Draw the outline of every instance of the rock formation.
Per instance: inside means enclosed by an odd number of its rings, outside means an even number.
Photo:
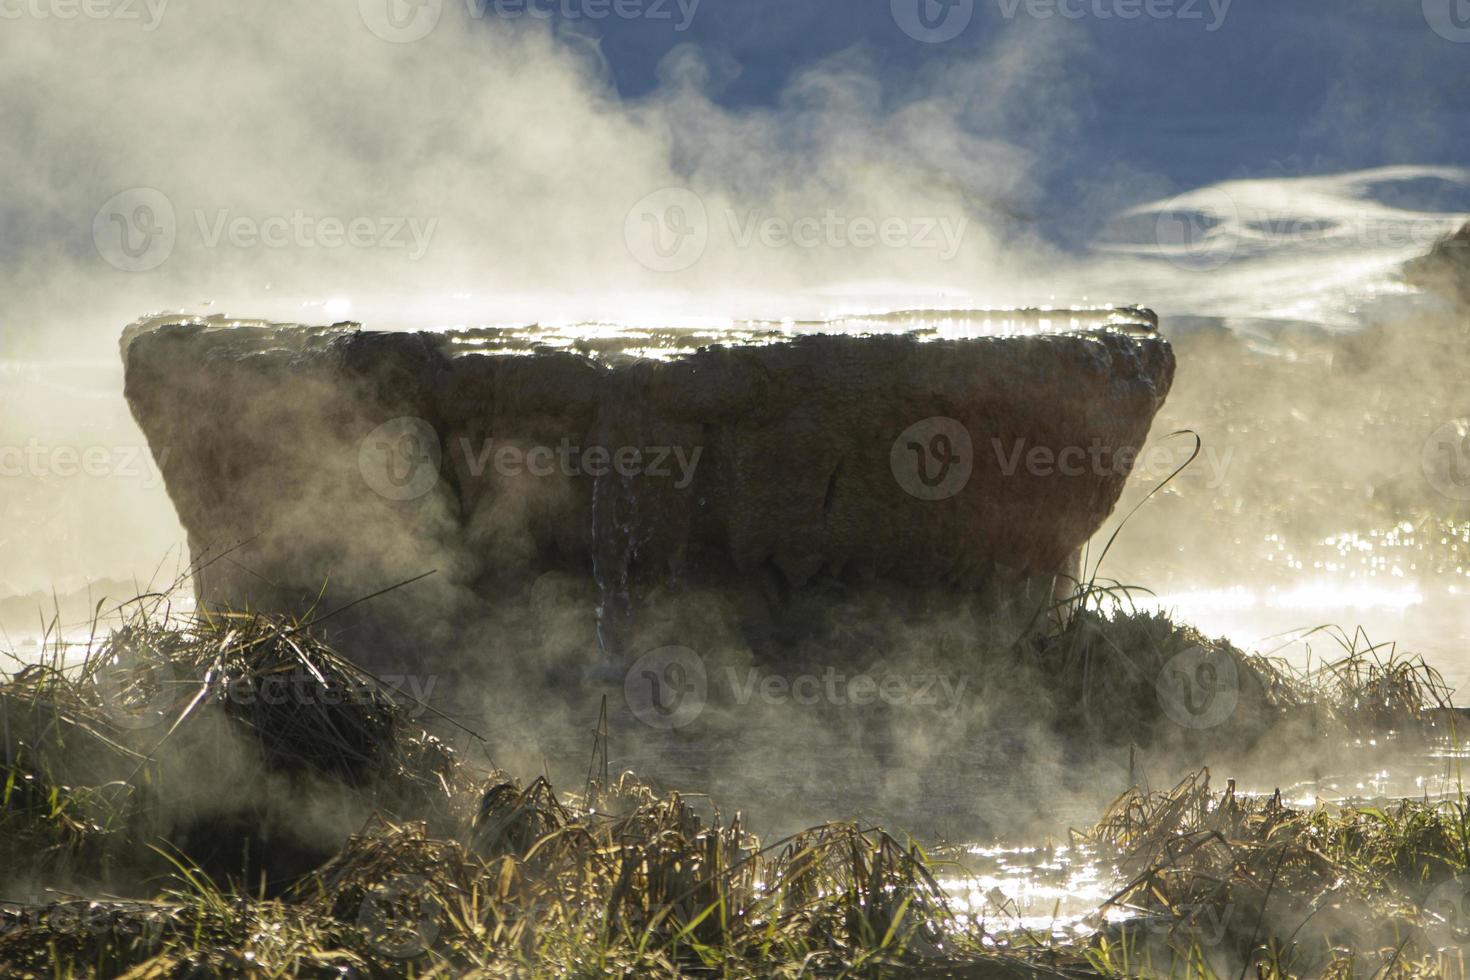
[[[726,615],[755,656],[834,656],[894,637],[862,639],[870,620],[912,621],[930,609],[964,607],[981,620],[1003,608],[1026,619],[1050,601],[1052,581],[1109,516],[1173,379],[1171,345],[1130,317],[1078,332],[983,336],[976,317],[887,319],[864,335],[752,329],[727,335],[649,331],[569,337],[528,330],[394,333],[158,317],[129,328],[123,339],[127,400],[148,439],[190,543],[202,602],[318,616],[428,571],[436,575],[334,616],[330,625],[356,633],[355,649],[382,648],[384,660],[447,642],[456,627],[477,623],[488,655],[577,669],[636,655],[648,643],[681,641],[689,626]]]
[[[1412,284],[1439,294],[1463,307],[1470,307],[1470,221],[1458,230],[1436,243],[1429,253],[1409,261],[1404,268],[1406,279]]]

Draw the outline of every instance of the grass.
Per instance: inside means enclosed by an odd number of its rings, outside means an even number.
[[[677,795],[659,797],[627,778],[596,792],[595,804],[558,801],[541,782],[522,790],[485,794],[485,806],[461,839],[431,838],[422,824],[376,823],[278,900],[262,900],[221,888],[180,858],[176,886],[154,901],[109,905],[55,905],[0,937],[0,961],[10,976],[80,975],[193,976],[656,975],[706,974],[741,976],[874,974],[899,969],[1009,966],[952,920],[921,851],[880,831],[835,823],[762,847],[738,823],[705,824]],[[52,928],[58,918],[78,927]]]
[[[936,879],[944,867],[917,843],[871,827],[838,821],[768,843],[751,834],[739,814],[724,816],[595,764],[577,794],[472,766],[417,725],[415,711],[300,624],[254,615],[171,617],[153,602],[74,665],[57,655],[0,683],[3,791],[0,795],[0,862],[5,890],[50,889],[46,898],[0,908],[0,972],[15,977],[832,976],[1117,976],[1458,975],[1434,939],[1454,939],[1459,876],[1470,869],[1470,821],[1463,801],[1295,809],[1281,800],[1214,791],[1203,772],[1163,794],[1129,791],[1080,839],[1115,863],[1121,882],[1091,938],[1064,944],[957,910]],[[1249,656],[1159,617],[1082,605],[1063,628],[1016,654],[1045,676],[1058,730],[1075,741],[1159,738],[1157,677],[1183,652],[1202,649],[1241,671],[1244,713],[1198,737],[1216,746],[1247,731],[1257,740],[1384,730],[1434,737],[1450,719],[1439,678],[1420,663],[1365,647],[1307,675]]]
[[[1464,903],[1470,900],[1470,817],[1465,800],[1402,800],[1386,806],[1289,806],[1277,794],[1256,799],[1237,795],[1233,783],[1220,793],[1212,793],[1208,771],[1189,776],[1169,792],[1149,795],[1132,790],[1115,802],[1095,828],[1079,836],[1095,846],[1114,847],[1125,883],[1107,905],[1128,912],[1133,927],[1117,926],[1097,939],[1093,958],[1104,974],[1123,976],[1143,963],[1155,974],[1229,976],[1247,969],[1271,976],[1463,975]]]
[[[1320,630],[1341,655],[1303,670],[1275,657],[1244,653],[1224,640],[1211,639],[1161,613],[1140,611],[1132,600],[1138,591],[1112,583],[1080,585],[1066,623],[1044,635],[1028,639],[1017,660],[1035,700],[1048,699],[1058,732],[1070,742],[1090,749],[1157,745],[1201,759],[1239,758],[1257,746],[1269,753],[1282,743],[1336,743],[1387,736],[1422,742],[1453,737],[1459,715],[1451,706],[1449,688],[1439,673],[1418,656],[1401,654],[1394,645],[1372,644],[1362,635]],[[1207,702],[1212,693],[1220,695],[1218,710]]]
[[[0,732],[4,746],[4,789],[0,796],[0,862],[64,887],[136,887],[170,870],[147,846],[160,840],[188,851],[211,875],[279,879],[329,857],[336,847],[327,828],[377,812],[423,819],[438,831],[460,823],[469,778],[447,746],[409,722],[408,711],[370,676],[331,650],[298,624],[243,613],[180,618],[140,607],[125,626],[88,646],[85,660],[69,664],[60,645],[0,685]],[[297,824],[315,821],[317,834],[296,834]],[[311,798],[312,821],[298,812],[303,798]]]

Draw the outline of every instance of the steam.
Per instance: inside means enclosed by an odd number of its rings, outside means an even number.
[[[934,57],[901,86],[880,84],[876,55],[856,47],[800,73],[769,109],[727,109],[715,100],[734,68],[685,45],[663,60],[658,88],[635,102],[618,99],[596,45],[577,29],[535,18],[504,18],[449,0],[423,37],[406,41],[384,12],[416,9],[392,0],[230,3],[226,0],[122,0],[88,7],[108,16],[43,17],[29,4],[0,31],[0,165],[6,233],[0,243],[0,370],[6,371],[0,445],[76,449],[144,446],[121,401],[115,342],[121,326],[150,311],[185,310],[317,323],[353,319],[380,329],[533,321],[730,322],[743,317],[802,318],[907,306],[987,307],[1092,301],[1154,304],[1168,314],[1205,314],[1271,347],[1284,323],[1353,323],[1358,301],[1405,295],[1388,286],[1394,264],[1423,247],[1363,251],[1348,275],[1337,252],[1307,250],[1288,263],[1262,251],[1257,217],[1284,186],[1314,222],[1381,212],[1360,202],[1372,182],[1221,184],[1210,199],[1180,198],[1155,174],[1106,172],[1078,207],[1078,226],[1089,227],[1152,188],[1159,198],[1125,216],[1106,258],[1084,263],[1045,243],[1032,216],[1047,211],[1048,180],[1077,154],[1067,137],[1092,109],[1076,74],[1085,36],[1067,19],[1017,18],[976,55]],[[150,467],[133,476],[116,457],[99,479],[6,479],[0,589],[74,588],[92,574],[147,577],[182,535]],[[1219,218],[1219,193],[1240,220],[1224,224],[1239,250],[1219,272],[1175,264],[1157,255],[1162,215]],[[1142,515],[1111,573],[1149,584],[1198,512]],[[538,650],[566,652],[567,637],[586,635],[593,598],[567,582],[539,582]],[[1362,441],[1322,445],[1287,462],[1307,474],[1347,460],[1400,471],[1404,453]],[[1209,406],[1233,350],[1181,361],[1182,405]],[[1205,432],[1211,481],[1243,471],[1226,425]],[[1269,412],[1354,410],[1294,388],[1269,399]],[[832,748],[848,735],[797,711],[795,737]],[[917,672],[945,637],[924,635],[893,656]],[[720,677],[749,676],[734,638],[719,658]],[[1391,380],[1406,389],[1426,366],[1394,362]],[[1378,176],[1464,182],[1463,170]],[[902,752],[940,754],[947,741],[915,738]],[[591,717],[580,709],[555,722],[582,733]],[[1313,303],[1305,311],[1281,300],[1310,286]],[[670,628],[668,642],[684,642],[707,623]],[[1235,569],[1229,546],[1210,551],[1217,568]],[[1380,512],[1343,505],[1345,525]],[[1396,308],[1382,322],[1412,322],[1417,310]],[[692,2],[672,7],[679,17],[700,16]],[[536,769],[534,748],[513,762]],[[1426,408],[1449,419],[1466,407]],[[933,627],[964,636],[963,622]],[[1369,356],[1394,350],[1388,337]]]
[[[863,53],[841,55],[796,77],[774,110],[726,110],[710,100],[720,73],[689,46],[665,58],[661,88],[637,103],[621,103],[594,48],[543,19],[485,16],[464,3],[445,3],[428,35],[404,43],[374,8],[399,1],[232,5],[216,0],[156,0],[135,19],[15,19],[0,44],[10,217],[6,244],[11,352],[111,345],[119,324],[147,310],[213,306],[236,314],[316,320],[344,310],[378,328],[511,320],[821,314],[848,283],[886,283],[913,297],[965,296],[992,304],[1012,298],[1014,259],[993,214],[1033,200],[1044,160],[1003,136],[1026,108],[1056,100],[1043,81],[1065,51],[1046,27],[1021,26],[983,60],[939,67],[923,85],[896,98],[882,92]],[[708,241],[698,259],[674,271],[650,267],[627,234],[634,205],[669,188],[695,195]],[[137,249],[150,230],[171,238],[165,257],[106,254],[125,231]],[[786,237],[759,233],[763,222],[792,230]]]
[[[8,373],[0,445],[88,450],[144,447],[117,393],[116,340],[121,326],[150,311],[193,311],[315,323],[354,319],[379,329],[513,322],[725,323],[740,317],[800,318],[908,306],[988,306],[1035,302],[1023,284],[1044,248],[1006,216],[1030,210],[1073,114],[1063,78],[1070,24],[1022,19],[978,57],[940,60],[902,91],[885,91],[870,55],[857,48],[802,72],[771,109],[724,109],[713,100],[732,69],[686,45],[667,55],[657,90],[635,102],[618,99],[601,56],[575,23],[505,16],[461,2],[421,5],[438,16],[425,36],[405,42],[383,18],[420,9],[397,0],[235,4],[220,0],[116,1],[61,18],[48,3],[9,8],[0,41],[0,154],[6,233],[0,247],[0,360]],[[96,479],[69,479],[29,468],[5,485],[63,528],[12,524],[0,584],[9,593],[78,588],[95,575],[148,578],[160,557],[182,542],[166,499],[118,466]],[[672,263],[657,250],[682,242]]]

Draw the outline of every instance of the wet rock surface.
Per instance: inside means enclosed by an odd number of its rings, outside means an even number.
[[[547,332],[386,333],[212,320],[155,319],[131,327],[123,339],[127,399],[152,448],[189,539],[202,602],[317,616],[432,570],[435,575],[331,617],[331,628],[354,633],[354,649],[382,649],[385,663],[455,642],[474,623],[484,657],[575,673],[601,661],[619,663],[650,642],[697,644],[688,634],[712,629],[761,657],[859,656],[891,642],[893,630],[940,611],[982,619],[1018,601],[1046,604],[1053,579],[1109,515],[1174,376],[1171,346],[1142,324],[1070,333],[982,336],[946,322],[885,322],[882,333],[797,335],[755,328],[734,334],[652,331],[562,340]]]

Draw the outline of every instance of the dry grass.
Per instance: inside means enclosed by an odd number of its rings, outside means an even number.
[[[1360,738],[1390,735],[1423,743],[1452,736],[1459,716],[1451,706],[1449,689],[1441,676],[1420,657],[1402,654],[1391,644],[1370,644],[1361,633],[1349,635],[1326,628],[1316,631],[1341,655],[1303,671],[1280,659],[1243,652],[1222,639],[1212,639],[1164,615],[1136,610],[1124,588],[1089,585],[1073,601],[1077,606],[1063,627],[1033,640],[1022,650],[1020,663],[1032,692],[1026,710],[1034,711],[1035,702],[1048,702],[1058,731],[1067,741],[1084,747],[1159,746],[1207,761],[1237,760],[1258,744],[1269,751],[1283,743],[1341,743]],[[1183,691],[1173,686],[1188,680],[1199,694],[1198,674],[1205,669],[1228,702],[1217,718],[1205,713],[1197,727],[1182,724],[1162,708],[1166,692]]]
[[[1233,782],[1222,793],[1212,793],[1208,771],[1191,775],[1169,792],[1150,795],[1132,791],[1119,798],[1092,831],[1078,836],[1095,846],[1116,848],[1125,885],[1109,900],[1109,907],[1129,913],[1128,925],[1111,927],[1097,943],[1100,963],[1148,962],[1156,973],[1231,975],[1246,967],[1270,976],[1431,974],[1461,976],[1462,903],[1470,899],[1470,879],[1461,878],[1470,867],[1470,814],[1464,800],[1406,800],[1382,807],[1289,806],[1279,795],[1251,799],[1237,794]]]
[[[0,965],[7,976],[350,976],[642,974],[815,975],[980,967],[1001,962],[951,916],[921,850],[877,830],[832,823],[764,847],[736,818],[704,819],[678,794],[660,796],[631,777],[593,779],[580,796],[561,796],[540,778],[524,788],[500,772],[475,772],[426,733],[375,681],[293,622],[245,615],[130,622],[80,664],[52,661],[25,669],[2,686],[6,788],[0,803],[0,860],[10,876],[95,894],[133,894],[131,901],[65,902],[10,908],[0,930]],[[269,826],[332,786],[356,804],[361,830],[322,854]],[[218,743],[247,762],[221,823],[216,800],[210,818],[159,820],[158,811],[200,777],[199,759],[219,760]],[[244,851],[260,878],[230,862]],[[285,701],[268,695],[272,686],[295,693]],[[213,857],[201,860],[197,846],[207,838]]]
[[[59,655],[0,684],[5,783],[0,799],[0,864],[11,882],[29,880],[105,901],[56,900],[0,909],[0,972],[15,977],[414,976],[1049,976],[1158,974],[1225,975],[1251,963],[1266,973],[1434,969],[1424,936],[1427,896],[1470,866],[1470,833],[1463,805],[1407,803],[1386,810],[1296,811],[1280,802],[1211,793],[1205,775],[1158,796],[1126,794],[1086,839],[1116,854],[1129,883],[1110,903],[1149,929],[1106,928],[1090,945],[1051,946],[1019,933],[995,933],[953,911],[922,848],[877,829],[833,822],[769,844],[749,834],[740,816],[705,815],[680,794],[658,794],[631,776],[596,775],[578,795],[559,794],[542,778],[523,786],[500,771],[476,771],[417,725],[410,708],[299,624],[248,614],[170,619],[152,607],[70,666]],[[1082,710],[1077,735],[1092,737],[1111,711],[1158,712],[1151,677],[1182,648],[1207,641],[1158,617],[1081,615],[1034,653],[1055,676],[1055,700]],[[1322,725],[1438,724],[1435,679],[1411,663],[1354,656],[1308,678],[1239,654],[1269,726],[1305,710]],[[230,792],[202,818],[188,791],[210,768],[229,764]],[[338,801],[331,846],[302,828],[325,797]],[[1216,942],[1202,944],[1203,927],[1220,927]]]
[[[0,862],[46,882],[84,891],[92,885],[133,890],[171,869],[149,847],[162,842],[212,854],[193,855],[216,877],[243,871],[240,854],[255,848],[254,870],[279,879],[308,871],[332,852],[315,846],[294,850],[291,831],[266,833],[267,826],[292,822],[292,803],[310,795],[316,808],[362,819],[372,812],[427,821],[440,831],[464,821],[471,779],[448,747],[412,722],[410,707],[397,702],[382,685],[296,624],[261,616],[155,617],[139,611],[127,625],[89,646],[85,660],[69,663],[61,646],[0,684],[0,743],[3,747],[4,781],[0,786]],[[208,818],[190,812],[194,797],[214,793],[228,799],[207,800]]]

